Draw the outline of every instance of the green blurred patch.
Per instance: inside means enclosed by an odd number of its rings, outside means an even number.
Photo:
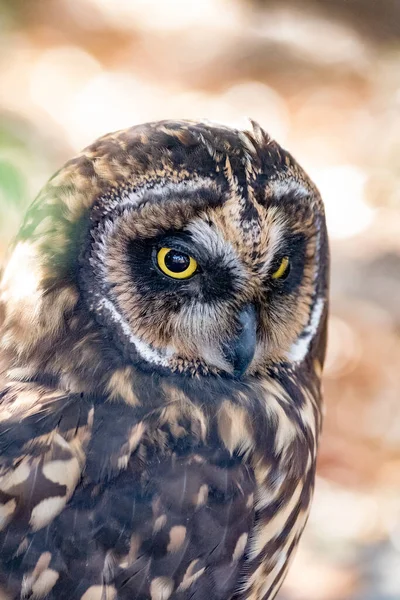
[[[22,212],[28,201],[28,179],[30,175],[30,169],[32,162],[32,151],[29,147],[29,131],[21,123],[15,122],[12,118],[0,117],[0,206],[1,230],[3,230],[9,218],[12,218],[9,212]]]
[[[26,182],[24,174],[18,167],[5,159],[0,159],[0,202],[12,203],[16,206],[23,206],[27,194],[26,187]]]
[[[0,266],[4,257],[4,253],[6,248],[18,229],[26,209],[54,169],[53,160],[57,160],[57,153],[38,129],[33,127],[31,123],[11,113],[0,113]]]

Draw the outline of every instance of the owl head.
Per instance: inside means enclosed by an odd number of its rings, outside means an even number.
[[[300,363],[312,355],[323,361],[319,340],[323,336],[327,306],[328,248],[323,206],[319,193],[295,160],[254,123],[250,132],[201,123],[164,121],[140,126],[104,136],[66,164],[48,183],[28,212],[5,269],[1,286],[1,348],[12,355],[15,368],[22,364],[58,373],[66,369],[66,364],[88,364],[99,373],[112,361],[132,365],[137,369],[189,375],[239,377],[256,376],[280,361]]]

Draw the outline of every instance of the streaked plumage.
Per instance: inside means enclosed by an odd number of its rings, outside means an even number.
[[[66,164],[47,184],[29,210],[6,264],[0,289],[0,599],[43,598],[54,600],[272,599],[280,587],[304,527],[310,506],[321,417],[320,378],[325,355],[328,275],[328,249],[323,206],[317,190],[291,156],[254,123],[252,131],[243,132],[217,126],[188,122],[160,122],[106,135]],[[159,247],[176,248],[181,261],[192,255],[199,269],[187,280],[176,280],[160,271]]]

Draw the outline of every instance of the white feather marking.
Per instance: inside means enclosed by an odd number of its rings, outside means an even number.
[[[305,357],[308,351],[311,342],[317,332],[322,315],[324,306],[324,298],[320,297],[315,301],[312,311],[309,322],[297,339],[292,345],[288,353],[288,359],[293,362],[301,362]]]
[[[102,298],[99,303],[110,314],[113,321],[119,324],[124,334],[135,347],[140,356],[147,361],[162,366],[168,366],[169,362],[169,358],[174,354],[173,348],[167,348],[164,352],[153,348],[134,334],[133,333],[129,325],[110,300],[106,298]]]
[[[283,181],[276,179],[268,182],[268,192],[273,196],[275,200],[279,200],[282,198],[287,196],[291,193],[295,192],[298,198],[310,196],[310,191],[303,185],[299,182],[294,179],[287,179]]]
[[[236,284],[240,281],[244,282],[246,275],[245,270],[232,244],[224,238],[222,234],[218,229],[212,228],[202,219],[193,219],[183,230],[190,233],[196,240],[196,244],[203,246],[204,249],[215,258],[218,258],[219,264],[229,268],[236,277]]]
[[[268,234],[267,247],[268,251],[264,258],[264,262],[260,270],[260,277],[265,276],[269,271],[272,263],[280,250],[285,237],[286,230],[283,218],[275,207],[274,207],[269,210],[270,218],[268,225]]]
[[[163,182],[153,183],[150,185],[143,185],[139,188],[132,191],[127,191],[122,194],[119,206],[123,209],[131,207],[136,208],[140,207],[147,192],[151,191],[151,195],[152,201],[162,199],[162,197],[167,195],[171,188]],[[189,179],[174,183],[173,189],[176,194],[188,192],[198,191],[204,189],[215,189],[215,183],[212,179],[205,177],[200,180]]]

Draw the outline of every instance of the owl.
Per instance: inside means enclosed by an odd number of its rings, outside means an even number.
[[[321,377],[326,345],[329,253],[323,205],[317,189],[293,158],[252,121],[248,131],[192,121],[161,121],[105,135],[58,171],[30,207],[4,267],[0,291],[0,596],[3,600],[272,600],[281,586],[306,522],[312,497],[318,439],[321,426]]]

